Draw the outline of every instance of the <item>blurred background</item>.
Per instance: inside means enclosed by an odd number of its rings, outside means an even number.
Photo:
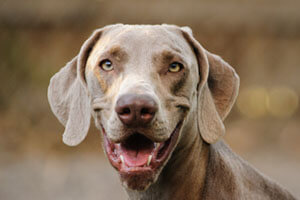
[[[234,67],[240,76],[241,81],[239,97],[231,113],[225,122],[227,133],[225,139],[232,149],[257,168],[283,185],[300,199],[300,118],[299,105],[300,83],[300,2],[291,0],[230,0],[226,1],[216,0],[205,1],[189,0],[182,1],[176,0],[149,1],[141,0],[63,0],[29,0],[25,1],[11,0],[0,0],[0,200],[31,199],[93,200],[100,199],[127,199],[116,174],[103,155],[99,133],[93,124],[86,140],[77,147],[69,147],[63,144],[61,138],[64,129],[52,113],[49,107],[46,94],[50,77],[76,55],[85,39],[91,34],[94,29],[111,23],[152,24],[168,23],[192,27],[195,36],[206,49],[221,56]]]

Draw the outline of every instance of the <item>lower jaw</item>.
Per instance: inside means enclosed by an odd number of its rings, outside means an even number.
[[[122,182],[125,187],[134,190],[142,191],[147,189],[155,180],[158,173],[156,173],[156,170],[141,170],[134,173],[118,171]]]

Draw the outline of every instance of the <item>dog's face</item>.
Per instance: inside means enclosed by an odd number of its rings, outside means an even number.
[[[196,56],[188,43],[179,30],[169,30],[160,26],[129,27],[121,27],[108,31],[102,35],[95,45],[88,58],[85,72],[88,90],[91,95],[92,106],[97,127],[102,131],[105,151],[111,163],[120,173],[125,184],[134,189],[144,189],[155,179],[173,151],[181,134],[181,130],[185,123],[185,118],[191,108],[194,109],[197,104],[197,98],[198,68]]]
[[[180,140],[189,139],[188,130],[194,123],[200,129],[193,134],[202,133],[200,137],[209,143],[213,143],[225,132],[222,121],[230,110],[237,92],[238,79],[231,67],[221,59],[205,51],[193,37],[189,29],[166,25],[156,26],[143,26],[115,25],[96,31],[92,37],[84,44],[79,55],[73,60],[53,78],[49,87],[49,99],[52,109],[59,119],[66,127],[64,135],[64,142],[70,145],[76,145],[84,139],[88,129],[91,113],[103,137],[103,146],[110,163],[119,173],[122,181],[127,188],[138,190],[143,190],[156,180],[164,166],[168,161]],[[206,83],[210,79],[211,87]],[[211,71],[209,74],[209,65],[211,65]]]

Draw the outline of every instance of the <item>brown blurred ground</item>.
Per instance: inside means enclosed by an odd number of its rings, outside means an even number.
[[[210,51],[220,55],[235,67],[241,78],[240,96],[236,105],[225,123],[227,130],[226,140],[234,150],[256,167],[291,190],[296,195],[300,198],[300,119],[299,105],[300,83],[300,22],[299,1],[244,0],[240,1],[231,0],[226,2],[218,0],[200,2],[195,0],[181,1],[152,1],[134,0],[128,1],[116,0],[112,1],[102,0],[33,1],[1,0],[0,5],[0,200],[26,199],[125,199],[125,195],[121,188],[116,174],[103,155],[100,143],[100,136],[93,126],[88,137],[79,147],[67,147],[61,142],[62,127],[50,111],[46,96],[48,83],[51,76],[77,53],[82,43],[95,28],[114,23],[167,23],[191,26],[198,40]]]

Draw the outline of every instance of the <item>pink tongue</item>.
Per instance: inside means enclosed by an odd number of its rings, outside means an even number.
[[[146,165],[148,160],[149,155],[151,154],[152,150],[151,148],[142,149],[134,150],[125,148],[121,146],[121,154],[123,155],[125,164],[130,167],[134,167]]]

